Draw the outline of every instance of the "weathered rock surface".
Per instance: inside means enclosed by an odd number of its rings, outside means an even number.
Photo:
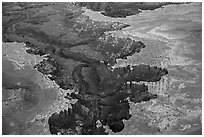
[[[49,78],[49,81],[53,81],[58,85],[60,90],[57,93],[57,99],[53,99],[53,103],[44,101],[44,105],[38,104],[43,107],[50,106],[44,110],[37,108],[38,112],[46,117],[42,125],[47,127],[45,131],[35,133],[44,134],[48,133],[55,134],[108,134],[106,126],[114,133],[120,132],[126,128],[124,121],[136,117],[130,113],[133,104],[142,104],[146,102],[154,102],[162,93],[156,91],[166,91],[166,87],[169,83],[165,80],[165,75],[169,74],[169,70],[156,63],[159,53],[155,58],[154,54],[164,50],[157,48],[151,48],[139,40],[135,40],[132,35],[130,23],[122,23],[122,21],[100,21],[94,20],[85,14],[83,9],[78,5],[74,3],[3,3],[3,42],[22,42],[26,44],[26,52],[33,56],[42,56],[43,60],[36,62],[31,65],[34,69]],[[37,118],[33,121],[27,123],[21,122],[22,118],[16,117],[17,121],[24,126],[19,129],[15,128],[14,131],[19,130],[18,134],[27,134],[32,129],[26,130],[28,124],[36,123]],[[128,60],[133,56],[141,56],[141,60],[134,64],[120,66],[117,60]],[[135,14],[138,10],[132,12],[132,7],[131,9],[124,13],[117,11],[123,17]],[[47,100],[46,95],[52,95],[47,93],[41,98],[36,97],[32,106],[38,105],[35,100]],[[8,89],[11,83],[3,76],[4,88]],[[118,36],[117,32],[126,32],[133,37],[124,36],[126,37]],[[22,94],[26,96],[22,99],[33,102],[29,94]],[[106,15],[117,17],[116,11],[111,11]],[[68,107],[68,102],[74,99],[78,101]],[[155,31],[149,33],[160,36],[162,35]],[[145,109],[141,110],[138,109],[136,113],[142,114]],[[13,118],[9,113],[5,113],[6,117]],[[131,3],[123,5],[124,8],[128,8]],[[161,123],[157,125],[162,129],[164,124]],[[151,64],[141,62],[147,59]],[[148,123],[148,126],[154,125],[153,121]],[[153,5],[153,9],[157,7],[162,5]],[[12,87],[18,87],[15,82]],[[33,90],[25,90],[29,93]],[[5,134],[9,134],[6,130]],[[61,107],[62,103],[65,106]],[[54,110],[59,107],[60,109]]]

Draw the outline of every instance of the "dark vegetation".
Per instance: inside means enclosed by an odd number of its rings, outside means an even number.
[[[172,4],[174,3],[166,2],[165,3],[159,2],[146,3],[144,2],[79,2],[78,5],[82,6],[80,7],[85,7],[94,11],[101,11],[102,14],[106,16],[117,18],[124,18],[128,16],[135,15],[141,12],[140,10],[153,10],[161,7],[165,5]],[[175,3],[173,4],[177,4],[179,3]]]
[[[160,80],[162,76],[168,73],[166,69],[160,68],[142,64],[137,66],[130,66],[112,69],[111,65],[115,64],[117,58],[125,58],[141,51],[145,46],[142,42],[132,40],[128,38],[117,38],[103,32],[118,30],[129,26],[128,24],[124,24],[117,22],[112,23],[108,22],[104,25],[104,22],[93,21],[81,13],[83,13],[78,6],[71,3],[69,3],[70,8],[64,9],[63,3],[59,4],[35,3],[37,4],[31,6],[30,3],[3,3],[3,18],[8,19],[7,21],[3,22],[3,42],[24,42],[28,48],[27,53],[37,55],[45,55],[48,57],[34,67],[38,70],[38,71],[46,75],[51,75],[50,79],[55,81],[62,89],[73,89],[77,90],[71,94],[67,94],[66,99],[78,99],[77,103],[73,105],[70,109],[62,111],[59,114],[55,113],[50,117],[48,122],[51,134],[107,134],[103,126],[108,125],[113,132],[119,132],[123,130],[124,126],[123,119],[128,120],[131,116],[129,113],[129,102],[137,103],[157,98],[156,94],[149,93],[147,85],[132,83],[142,81],[151,82],[155,82]],[[86,56],[86,54],[74,52],[70,50],[73,46],[88,45],[94,52],[101,53],[104,57],[104,59],[97,59],[92,56]],[[57,17],[56,21],[61,21],[64,27],[56,29],[62,29],[59,35],[55,34],[55,27],[49,27],[48,30],[53,30],[52,34],[45,30],[41,30],[40,27],[45,23],[52,23],[48,18]],[[51,11],[47,19],[43,19],[37,13],[44,7],[63,9],[59,12]],[[121,14],[119,10],[117,15],[112,14],[117,11],[111,11],[111,13],[106,13],[114,17],[119,15],[126,16],[133,13],[129,13]],[[78,12],[74,12],[71,8],[73,5],[80,10]],[[76,21],[81,18],[85,18],[86,22],[78,22]],[[25,99],[30,101],[29,94],[25,94]],[[19,6],[19,10],[11,10],[15,6]],[[19,12],[19,17],[16,17],[16,12]],[[88,22],[94,22],[91,24]]]

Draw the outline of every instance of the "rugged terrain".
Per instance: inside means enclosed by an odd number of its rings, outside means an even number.
[[[129,9],[124,14],[114,11],[101,13],[95,11],[104,11],[95,4],[90,6],[83,3],[3,3],[2,27],[3,31],[2,76],[3,84],[3,134],[125,134],[200,134],[201,124],[201,58],[201,41],[202,29],[201,27],[201,3],[180,4],[164,3],[146,6],[139,2],[138,8],[147,10],[138,12],[131,10],[130,3],[123,7]],[[111,3],[105,5],[118,6]],[[161,5],[167,5],[160,9]]]

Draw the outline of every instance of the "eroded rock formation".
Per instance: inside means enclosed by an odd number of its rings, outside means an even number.
[[[59,113],[55,113],[49,118],[48,122],[51,134],[106,134],[104,127],[106,125],[114,132],[119,132],[123,130],[124,126],[123,120],[128,120],[131,116],[129,113],[129,102],[137,103],[157,98],[156,94],[149,93],[147,85],[132,83],[141,81],[152,82],[159,81],[163,75],[165,75],[169,72],[165,69],[142,64],[135,66],[130,66],[113,69],[111,66],[115,63],[117,58],[124,58],[140,52],[145,46],[142,42],[133,40],[128,38],[119,38],[111,34],[111,31],[117,31],[129,26],[126,24],[115,22],[101,22],[92,20],[84,14],[80,7],[71,3],[65,6],[62,4],[55,4],[39,3],[31,6],[30,4],[4,4],[3,14],[3,18],[12,18],[3,22],[3,42],[24,42],[28,48],[27,53],[37,55],[46,55],[46,59],[37,64],[34,68],[45,75],[49,76],[50,80],[54,80],[62,89],[74,89],[74,92],[64,97],[67,99],[76,99],[79,101],[70,108]],[[88,55],[83,51],[79,52],[75,52],[70,49],[79,46],[86,46],[90,48]],[[96,58],[91,53],[97,53],[102,56]],[[42,8],[48,8],[49,13],[45,12]],[[25,100],[30,100],[29,96],[25,96]],[[18,9],[11,9],[15,5]],[[14,14],[19,13],[17,18]]]

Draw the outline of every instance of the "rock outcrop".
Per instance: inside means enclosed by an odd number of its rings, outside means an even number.
[[[169,72],[165,69],[142,64],[135,66],[130,66],[114,69],[110,67],[116,63],[116,59],[123,58],[139,53],[145,46],[142,42],[133,40],[128,38],[120,38],[112,35],[110,31],[116,31],[128,27],[128,24],[116,22],[101,22],[92,20],[84,14],[80,7],[72,3],[65,6],[62,4],[54,4],[40,3],[33,5],[29,3],[13,3],[4,5],[3,14],[3,18],[9,18],[3,24],[3,42],[24,42],[28,48],[27,53],[47,57],[45,59],[33,67],[43,74],[49,76],[50,80],[54,80],[63,90],[74,89],[74,92],[64,97],[67,99],[78,99],[77,103],[70,108],[59,113],[55,113],[49,118],[48,122],[51,134],[106,134],[104,127],[106,125],[114,132],[120,132],[124,127],[123,120],[127,120],[132,116],[128,113],[130,108],[129,103],[132,102],[137,103],[157,98],[156,94],[149,93],[147,85],[143,84],[138,84],[132,83],[141,81],[152,82],[159,81],[163,75],[165,75]],[[91,49],[90,53],[99,53],[102,57],[96,58],[90,54],[89,56],[83,52],[74,52],[70,49],[78,46],[86,46]],[[19,7],[16,9],[12,9],[13,6]],[[31,99],[26,96],[26,101]],[[46,7],[48,10],[43,11]],[[18,17],[14,16],[18,13]],[[125,16],[130,15],[125,13]]]

